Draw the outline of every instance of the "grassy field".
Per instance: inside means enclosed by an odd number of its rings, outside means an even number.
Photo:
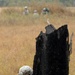
[[[24,65],[28,65],[32,67],[33,67],[33,61],[36,48],[35,50],[35,44],[36,40],[35,39],[38,35],[40,32],[41,31],[45,31],[45,29],[44,29],[47,24],[46,21],[48,17],[50,21],[50,23],[51,23],[57,28],[65,24],[68,24],[69,33],[75,32],[75,15],[72,15],[72,13],[69,13],[68,15],[64,13],[65,14],[59,13],[61,12],[53,13],[51,16],[50,14],[45,16],[40,15],[38,18],[33,17],[33,15],[31,14],[27,16],[22,14],[22,10],[24,9],[19,10],[19,11],[13,8],[8,9],[4,10],[1,10],[4,8],[1,8],[0,15],[0,75],[17,75],[19,68]],[[75,75],[75,45],[74,47],[75,43],[75,35],[73,38],[73,47],[72,54],[70,60],[70,73],[71,75]],[[70,7],[70,11],[72,10],[74,12],[72,7],[71,9]]]

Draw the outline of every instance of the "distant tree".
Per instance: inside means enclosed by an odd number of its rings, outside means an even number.
[[[22,6],[28,3],[36,1],[37,2],[51,2],[55,1],[56,2],[60,2],[64,4],[65,5],[69,6],[70,5],[74,5],[75,4],[75,0],[0,0],[0,6]]]
[[[3,6],[4,4],[4,0],[0,0],[0,6]]]

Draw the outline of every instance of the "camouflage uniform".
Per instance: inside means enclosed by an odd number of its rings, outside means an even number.
[[[26,5],[24,8],[24,13],[22,14],[28,15],[29,13],[28,7]]]
[[[49,13],[49,9],[47,8],[43,8],[42,13],[43,14],[48,14]]]

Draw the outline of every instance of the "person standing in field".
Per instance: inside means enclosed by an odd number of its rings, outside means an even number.
[[[43,8],[42,13],[40,13],[44,15],[49,13],[50,12],[48,8]]]
[[[25,5],[23,14],[28,15],[29,13],[28,7],[26,6]]]
[[[37,18],[38,16],[39,18],[39,14],[37,10],[34,10],[33,16]]]

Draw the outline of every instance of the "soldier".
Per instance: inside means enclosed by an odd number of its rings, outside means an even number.
[[[29,13],[28,7],[26,6],[25,5],[23,14],[28,15]]]
[[[19,70],[19,71],[18,75],[32,75],[33,73],[33,71],[31,67],[29,66],[22,66]]]
[[[48,14],[49,13],[49,9],[47,8],[43,8],[42,13],[43,14]]]
[[[39,16],[39,12],[38,14],[37,10],[34,10],[33,16],[36,18],[40,17]]]

